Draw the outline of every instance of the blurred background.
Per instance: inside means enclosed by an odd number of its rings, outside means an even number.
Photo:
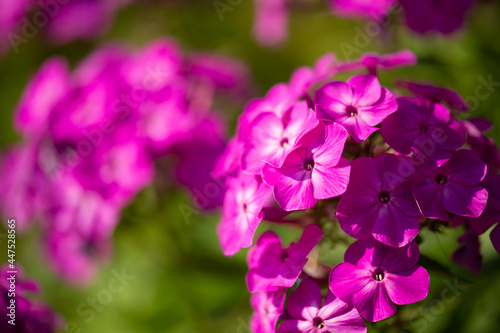
[[[311,64],[327,52],[333,52],[341,59],[352,60],[369,51],[386,53],[408,48],[418,56],[418,65],[380,74],[382,83],[389,87],[396,78],[430,81],[438,85],[451,87],[460,93],[472,107],[471,116],[485,116],[499,126],[500,120],[500,1],[478,1],[468,15],[465,27],[451,36],[420,36],[409,31],[396,16],[392,17],[387,30],[375,38],[360,39],[359,35],[366,30],[366,22],[361,20],[347,20],[331,15],[324,4],[313,1],[303,1],[292,7],[288,43],[276,48],[262,48],[252,38],[253,3],[249,0],[243,0],[220,15],[212,0],[138,1],[120,9],[107,32],[89,42],[76,41],[57,47],[48,42],[42,31],[19,47],[18,51],[9,50],[0,61],[0,149],[21,140],[12,127],[12,113],[29,79],[46,59],[54,55],[65,56],[73,67],[104,42],[117,41],[137,48],[161,36],[174,36],[186,51],[213,51],[242,60],[248,64],[256,84],[255,96],[261,96],[276,82],[287,81],[294,68]],[[192,204],[190,197],[181,189],[172,190],[168,197],[160,197],[150,186],[140,192],[132,204],[122,212],[120,223],[113,236],[114,248],[110,263],[99,270],[98,277],[86,288],[75,288],[62,283],[46,266],[39,253],[38,226],[17,237],[16,261],[24,266],[27,275],[38,279],[43,289],[42,298],[66,319],[68,333],[153,333],[161,332],[178,333],[201,332],[246,333],[251,312],[245,281],[246,267],[244,250],[231,258],[222,256],[216,234],[218,211],[207,214],[192,214],[187,220],[178,207]],[[434,261],[421,263],[431,272],[431,290],[426,300],[402,308],[398,313],[414,320],[400,328],[405,332],[496,332],[500,324],[500,259],[488,240],[483,242],[481,250],[484,257],[483,273],[477,277],[452,264],[451,255],[458,245],[459,231],[447,229],[433,234],[427,230],[422,233],[421,253]],[[345,245],[339,244],[332,248],[323,246],[320,257],[332,266],[342,261]],[[276,230],[286,242],[298,239],[300,234],[286,228],[262,224],[257,234],[266,229]],[[243,104],[225,108],[225,117],[233,124],[242,109]],[[110,282],[121,275],[122,288],[110,293]],[[369,332],[383,331],[383,322],[369,326]],[[0,247],[6,244],[6,231],[1,227]],[[499,143],[500,131],[495,129],[488,134]],[[487,80],[495,82],[488,87],[478,90]]]

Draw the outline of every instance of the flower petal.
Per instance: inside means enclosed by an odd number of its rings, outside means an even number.
[[[386,274],[383,282],[388,293],[393,302],[400,305],[413,303],[424,299],[428,294],[430,283],[429,273],[421,266],[415,266],[413,269],[395,274],[389,273]]]

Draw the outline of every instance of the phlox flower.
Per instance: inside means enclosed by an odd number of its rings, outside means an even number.
[[[306,132],[296,141],[294,149],[287,155],[279,168],[266,163],[262,171],[264,182],[273,188],[274,198],[281,208],[288,211],[304,209],[313,207],[319,199],[328,199],[344,193],[348,183],[350,170],[349,161],[341,156],[347,136],[346,130],[338,124],[325,125],[321,121],[317,126]]]
[[[483,258],[480,251],[480,244],[479,237],[476,231],[468,226],[469,229],[462,235],[458,238],[458,242],[462,245],[454,251],[452,255],[452,258],[454,262],[477,274],[481,272]]]
[[[254,234],[263,216],[262,208],[265,202],[271,195],[272,189],[262,182],[260,176],[250,175],[242,173],[236,177],[228,179],[227,184],[227,189],[224,198],[222,216],[221,220],[217,228],[217,231],[223,252],[226,256],[230,256],[238,252],[242,248],[249,248],[252,244]]]
[[[380,54],[373,52],[364,53],[360,58],[353,61],[341,62],[336,67],[339,72],[349,72],[363,70],[367,70],[370,75],[377,75],[377,73],[380,69],[387,70],[391,70],[406,66],[414,66],[417,62],[417,57],[411,50],[402,50],[391,54]]]
[[[350,78],[347,82],[335,81],[325,84],[315,92],[314,101],[318,119],[326,121],[332,121],[340,124],[344,126],[349,134],[358,142],[362,142],[379,128],[373,127],[380,123],[389,115],[397,110],[397,102],[390,92],[386,89],[381,87],[378,79],[374,76],[366,74],[361,74]]]
[[[286,288],[281,288],[271,292],[258,292],[252,295],[250,299],[251,306],[254,311],[250,321],[250,329],[252,333],[276,333],[276,325],[279,318],[282,314],[284,310],[284,304],[286,293]]]
[[[441,104],[435,104],[424,98],[415,98],[401,97],[397,99],[399,107],[397,111],[386,118],[382,124],[381,131],[382,138],[396,151],[402,154],[408,154],[413,153],[416,157],[429,166],[434,168],[439,166],[449,160],[453,151],[461,147],[465,141],[465,137],[464,130],[456,120],[450,116],[449,110]]]
[[[291,243],[289,247],[283,248],[279,237],[273,231],[268,231],[260,236],[255,246],[249,251],[247,259],[249,271],[246,278],[248,288],[251,293],[262,291],[275,291],[282,287],[289,287],[293,286],[307,262],[307,257],[316,244],[320,241],[323,233],[319,226],[312,224],[306,227],[300,239],[297,243]]]
[[[258,43],[264,46],[275,46],[285,41],[288,36],[288,19],[289,15],[287,5],[288,0],[254,0],[255,14],[252,31],[254,37]]]
[[[252,122],[251,126],[250,135],[246,142],[247,148],[242,158],[243,166],[243,170],[248,172],[259,173],[266,161],[275,166],[280,166],[286,156],[294,147],[296,139],[303,131],[311,128],[318,124],[314,111],[310,109],[305,101],[297,103],[280,118],[271,112],[266,112],[262,113]]]
[[[344,17],[353,17],[382,21],[386,16],[394,5],[397,0],[382,0],[376,1],[354,0],[328,0],[334,12],[338,15]]]
[[[412,192],[423,215],[428,218],[447,220],[450,218],[448,212],[457,215],[471,217],[478,217],[484,211],[488,197],[488,192],[480,183],[486,175],[487,167],[472,151],[462,149],[455,152],[447,162],[438,168],[432,169],[424,165],[416,167],[416,178],[412,187]]]
[[[365,239],[373,236],[377,240],[389,246],[400,247],[404,246],[413,240],[418,233],[420,228],[419,216],[421,215],[411,191],[411,180],[414,175],[415,169],[410,159],[406,157],[389,154],[383,154],[373,158],[361,157],[353,161],[351,168],[350,182],[346,192],[342,197],[337,206],[337,218],[343,231],[352,237],[359,239]]]
[[[362,317],[369,321],[379,321],[389,317],[396,313],[395,304],[401,305],[413,303],[422,300],[427,296],[429,289],[429,274],[425,269],[417,264],[420,254],[418,246],[414,241],[401,248],[392,248],[372,239],[359,240],[349,246],[344,255],[345,262],[339,264],[332,269],[329,282],[330,289],[338,298],[347,303],[352,303]]]
[[[287,313],[293,318],[284,320],[277,329],[276,333],[318,333],[341,332],[363,333],[367,332],[366,325],[355,308],[351,305],[344,302],[329,291],[323,304],[321,290],[317,283],[311,280],[303,280],[298,288],[292,291],[287,299]]]

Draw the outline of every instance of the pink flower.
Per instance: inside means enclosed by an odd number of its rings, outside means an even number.
[[[237,178],[230,178],[227,182],[227,189],[224,198],[222,218],[217,228],[217,231],[223,252],[226,256],[230,256],[238,252],[242,248],[247,248],[251,246],[253,241],[253,236],[263,216],[262,210],[264,203],[270,196],[272,190],[267,185],[263,183],[259,176],[248,175],[241,173]]]
[[[379,0],[375,1],[357,0],[330,0],[329,2],[333,9],[336,14],[343,17],[357,17],[372,20],[382,21],[386,16],[394,5],[397,0]]]
[[[400,247],[404,246],[413,240],[418,233],[420,228],[419,216],[421,215],[411,191],[411,182],[415,169],[410,159],[406,157],[389,154],[382,154],[375,158],[361,157],[353,161],[351,168],[350,182],[346,192],[342,197],[337,206],[337,218],[343,231],[357,239],[365,239],[373,236],[377,240],[389,246]]]
[[[394,304],[400,305],[413,303],[422,300],[427,296],[429,289],[429,275],[425,269],[417,264],[420,255],[418,246],[414,241],[401,248],[389,247],[372,239],[359,240],[349,246],[344,255],[345,262],[337,265],[332,270],[330,276],[330,289],[338,298],[347,303],[352,303],[364,319],[371,321],[379,321],[389,317],[396,313],[396,308]]]
[[[300,239],[297,243],[291,243],[289,247],[283,249],[280,238],[272,231],[268,231],[261,235],[256,244],[249,252],[247,258],[249,269],[246,279],[248,288],[251,293],[262,291],[268,292],[277,290],[282,287],[290,288],[294,284],[308,260],[306,258],[314,247],[322,238],[322,231],[316,224],[311,224],[306,227]]]
[[[68,94],[71,87],[68,64],[65,59],[59,58],[52,58],[46,61],[31,80],[25,89],[16,109],[15,125],[19,132],[27,136],[34,136],[39,135],[47,129],[49,118],[55,106]]]
[[[262,171],[264,182],[273,188],[274,198],[281,208],[288,211],[306,209],[314,206],[319,199],[328,199],[343,194],[348,184],[350,168],[349,161],[341,156],[347,136],[346,130],[337,124],[324,125],[321,121],[316,127],[305,133],[296,141],[294,149],[287,155],[281,166],[277,167],[267,164]]]
[[[266,162],[274,166],[280,166],[286,156],[294,147],[297,137],[305,130],[312,128],[318,124],[314,111],[308,107],[306,101],[298,102],[281,117],[281,118],[270,112],[263,112],[252,122],[250,134],[246,142],[247,147],[242,159],[243,166],[243,170],[253,173],[259,173]]]
[[[254,0],[255,12],[253,27],[253,35],[258,43],[264,46],[275,46],[285,41],[288,36],[288,17],[289,15],[287,5],[288,0]]]
[[[33,300],[31,296],[34,294],[41,294],[41,290],[37,282],[33,280],[29,280],[24,276],[22,268],[16,263],[15,269],[11,269],[6,265],[0,267],[0,315],[4,319],[0,321],[0,331],[3,333],[49,333],[59,331],[63,329],[63,321],[61,317],[45,304],[38,300]],[[10,299],[15,300],[15,319],[10,316]],[[15,275],[15,292],[12,293],[11,282],[7,279]],[[17,271],[16,275],[8,271]],[[13,319],[14,325],[9,323]]]
[[[326,84],[316,91],[314,101],[318,119],[326,121],[332,121],[343,125],[351,136],[358,142],[362,142],[379,128],[374,127],[382,121],[389,115],[397,110],[397,102],[390,92],[386,89],[381,87],[376,77],[371,75],[362,74],[350,78],[346,83],[339,81],[334,81]]]
[[[337,70],[340,72],[349,72],[361,70],[367,70],[370,75],[377,75],[378,69],[391,70],[406,66],[414,66],[417,62],[417,57],[411,50],[402,50],[391,54],[380,54],[373,52],[369,52],[362,55],[360,59],[355,60],[351,62],[345,62],[337,64]]]
[[[287,319],[282,322],[278,328],[277,333],[318,333],[341,332],[363,333],[367,332],[366,326],[364,322],[357,311],[353,306],[342,301],[329,291],[323,304],[322,295],[320,287],[313,280],[303,280],[298,288],[291,292],[287,300],[287,313],[294,319]]]
[[[450,159],[453,151],[461,147],[464,143],[465,139],[464,130],[456,120],[450,116],[450,113],[447,108],[440,104],[435,104],[423,98],[414,98],[402,97],[397,99],[399,107],[398,111],[387,117],[382,124],[381,133],[384,140],[396,151],[402,154],[408,154],[413,153],[416,157],[429,166],[434,168],[441,165]]]
[[[252,295],[250,301],[252,308],[254,312],[250,321],[250,329],[252,333],[276,333],[276,323],[283,312],[286,293],[286,288],[281,288],[276,291],[270,292],[258,292]]]
[[[422,213],[425,217],[444,220],[449,220],[448,212],[461,216],[478,217],[484,211],[488,197],[488,192],[480,183],[486,175],[486,165],[471,151],[462,149],[457,151],[451,156],[450,160],[438,168],[432,169],[424,165],[422,165],[416,168],[416,179],[412,187],[412,191]]]

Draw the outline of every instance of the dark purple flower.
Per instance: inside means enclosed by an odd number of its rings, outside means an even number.
[[[349,134],[358,142],[362,142],[379,128],[373,127],[380,123],[389,115],[397,110],[397,104],[395,99],[387,89],[381,87],[377,78],[371,75],[363,74],[350,78],[347,82],[335,81],[326,84],[316,91],[314,101],[318,119],[326,121],[332,121],[340,124],[345,127]]]
[[[488,197],[488,191],[480,184],[486,174],[487,168],[485,164],[471,151],[462,149],[453,153],[449,161],[436,169],[432,169],[424,165],[416,167],[416,178],[412,187],[412,191],[415,198],[423,215],[428,218],[447,220],[450,218],[447,212],[462,216],[473,217],[478,217],[484,211]]]
[[[460,123],[450,116],[448,109],[440,104],[435,104],[424,98],[416,98],[400,97],[397,100],[399,106],[398,111],[387,117],[382,124],[381,131],[382,137],[393,149],[402,154],[406,155],[412,153],[423,162],[433,168],[437,167],[449,160],[453,151],[461,147],[465,141],[465,136],[464,131]]]
[[[405,88],[416,96],[423,97],[434,103],[446,103],[450,107],[455,110],[461,112],[468,111],[470,108],[459,94],[455,91],[449,88],[445,87],[439,87],[429,83],[421,83],[410,81],[399,80],[395,83],[399,86]]]
[[[272,291],[277,290],[282,287],[289,287],[293,286],[307,262],[307,257],[316,244],[321,240],[323,232],[316,224],[311,224],[306,227],[300,239],[297,243],[291,243],[289,247],[283,248],[279,237],[273,231],[268,231],[261,235],[256,244],[249,252],[247,258],[249,269],[246,280],[249,291],[252,293],[260,291]]]
[[[403,7],[407,25],[414,31],[418,33],[423,34],[430,32],[438,32],[444,34],[449,34],[460,28],[463,24],[467,13],[475,0],[400,0]]]
[[[304,209],[313,207],[319,199],[328,199],[343,194],[348,184],[350,168],[349,161],[341,156],[347,136],[346,130],[338,124],[324,125],[321,121],[317,126],[306,132],[296,141],[294,149],[287,155],[282,164],[278,168],[267,163],[262,171],[264,182],[273,188],[274,198],[281,208],[288,211]]]
[[[63,329],[63,322],[62,318],[46,305],[37,300],[28,299],[28,295],[37,294],[41,293],[40,287],[35,281],[26,279],[23,274],[22,268],[17,263],[14,270],[5,265],[0,268],[0,314],[2,318],[0,322],[0,331],[3,333],[52,333]],[[9,297],[11,287],[9,279],[13,274],[15,277],[15,297]],[[9,308],[10,304],[14,300],[15,312],[11,318],[11,312]],[[8,273],[11,271],[17,271],[17,273]],[[13,319],[13,324],[8,322]]]
[[[282,322],[278,328],[277,333],[320,333],[341,332],[364,333],[368,331],[364,322],[357,311],[353,306],[342,301],[328,290],[324,304],[320,287],[313,280],[303,280],[298,288],[291,292],[286,302],[287,308],[287,313],[294,319],[287,319]]]
[[[338,298],[347,303],[352,303],[359,312],[363,318],[372,322],[382,320],[396,314],[395,304],[401,305],[413,303],[422,300],[427,296],[429,289],[429,274],[425,269],[417,264],[420,254],[418,246],[414,241],[401,248],[392,248],[372,239],[359,240],[349,246],[344,255],[345,262],[337,265],[332,270],[330,276],[330,289]]]
[[[481,272],[483,258],[480,251],[480,243],[478,235],[474,229],[469,227],[463,235],[458,238],[458,242],[463,244],[453,252],[452,257],[454,262],[477,274]]]
[[[406,157],[389,154],[382,154],[375,158],[361,157],[353,161],[351,168],[350,182],[348,188],[337,205],[337,218],[343,231],[357,239],[365,239],[373,236],[377,240],[389,246],[400,247],[404,246],[413,240],[418,233],[420,228],[419,216],[421,215],[411,191],[411,182],[415,169],[410,159]]]

